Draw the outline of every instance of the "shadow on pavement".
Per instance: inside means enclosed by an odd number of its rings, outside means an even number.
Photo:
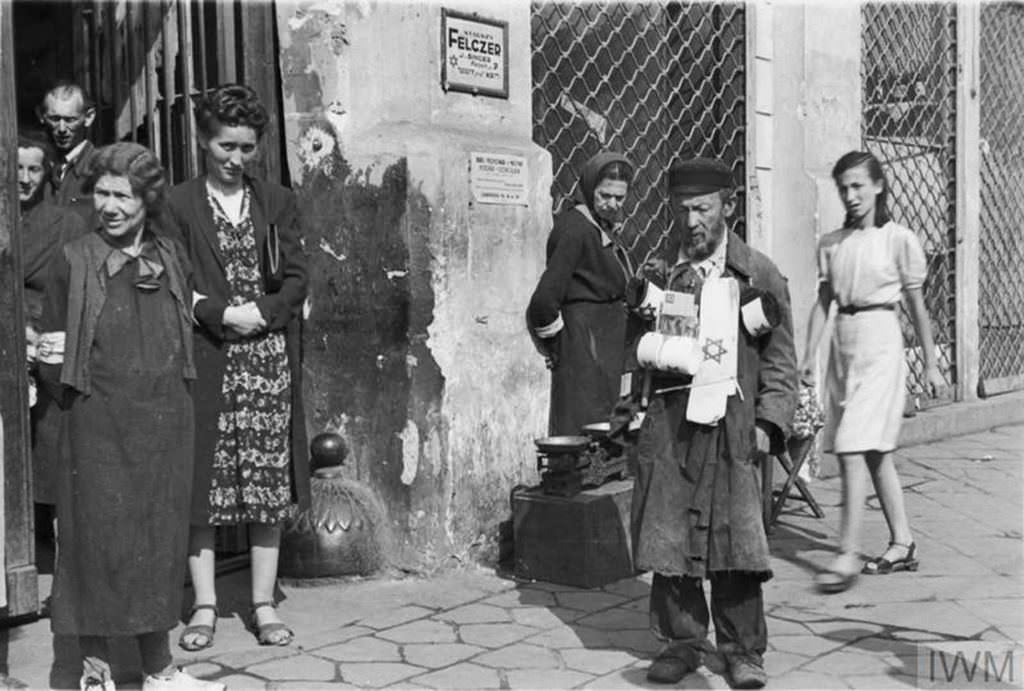
[[[780,520],[775,525],[772,532],[769,536],[769,546],[772,557],[779,558],[813,573],[817,572],[823,568],[824,563],[805,557],[807,553],[824,550],[832,552],[836,549],[835,538],[827,532]]]

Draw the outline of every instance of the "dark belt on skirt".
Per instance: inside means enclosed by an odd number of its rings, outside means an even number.
[[[859,312],[884,310],[885,311],[893,311],[897,308],[895,303],[880,303],[878,304],[873,304],[860,306],[852,305],[841,306],[837,309],[840,314],[849,315],[855,314]]]

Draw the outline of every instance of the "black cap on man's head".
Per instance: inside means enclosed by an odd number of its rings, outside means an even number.
[[[735,185],[731,168],[720,160],[708,158],[696,158],[688,160],[676,162],[669,168],[669,192],[696,195],[706,194],[725,189],[733,189]]]

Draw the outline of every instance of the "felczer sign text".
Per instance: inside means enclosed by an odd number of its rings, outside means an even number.
[[[442,9],[442,86],[447,91],[457,91],[508,98],[508,35],[507,22],[486,19]]]

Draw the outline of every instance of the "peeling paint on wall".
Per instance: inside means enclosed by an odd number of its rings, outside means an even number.
[[[451,129],[424,119],[440,114],[423,110],[423,82],[367,85],[356,70],[380,56],[379,33],[384,26],[414,43],[421,40],[427,15],[389,5],[336,3],[334,15],[315,12],[322,4],[305,2],[300,13],[279,3],[285,106],[284,117],[291,175],[304,217],[313,302],[304,336],[305,395],[311,434],[331,429],[343,434],[351,450],[348,472],[374,489],[385,506],[399,564],[419,569],[466,558],[508,513],[508,487],[523,481],[523,469],[532,470],[530,437],[545,415],[546,376],[520,324],[534,265],[543,266],[543,237],[523,253],[523,236],[541,228],[533,216],[547,214],[550,163],[544,151],[531,150],[548,177],[535,183],[538,192],[529,209],[474,209],[469,202],[466,166],[467,125],[478,126],[464,108],[452,109]],[[350,21],[351,45],[332,40],[332,25]],[[510,104],[473,103],[484,114],[510,110]],[[472,146],[493,145],[492,133],[479,131]],[[391,97],[406,86],[418,96],[404,101]],[[534,147],[525,128],[520,145]],[[526,449],[527,464],[520,463],[520,449]]]
[[[409,420],[401,436],[402,450],[402,468],[401,479],[403,484],[407,485],[411,485],[416,477],[419,463],[420,445],[419,433],[414,422]]]

